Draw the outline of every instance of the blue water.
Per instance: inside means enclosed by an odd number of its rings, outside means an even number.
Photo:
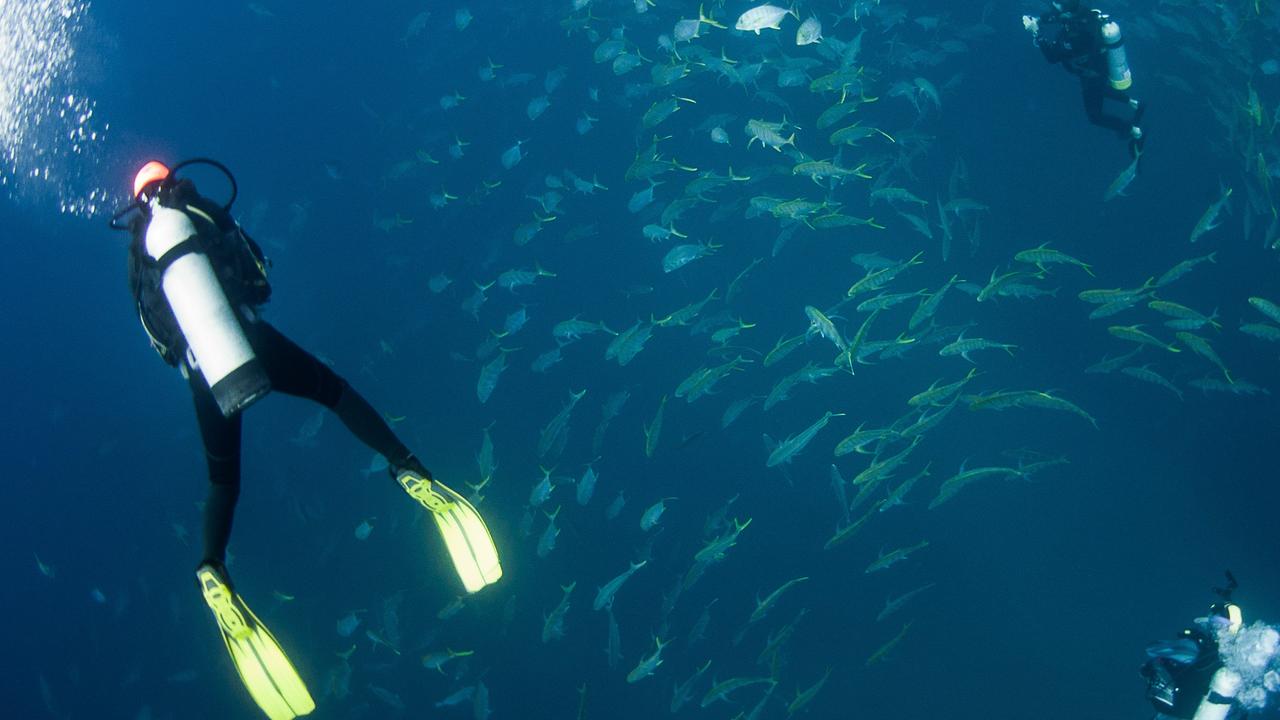
[[[1136,286],[1190,256],[1218,254],[1159,295],[1221,317],[1222,331],[1203,331],[1235,376],[1280,393],[1277,348],[1235,329],[1262,319],[1246,298],[1280,299],[1275,251],[1260,247],[1268,216],[1245,206],[1248,170],[1211,108],[1238,113],[1217,89],[1256,90],[1269,117],[1280,98],[1280,81],[1257,70],[1278,32],[1275,8],[1227,3],[1249,26],[1225,52],[1226,24],[1192,2],[1162,4],[1162,15],[1220,28],[1195,43],[1158,22],[1147,3],[1116,4],[1147,115],[1147,156],[1127,197],[1104,203],[1101,193],[1128,161],[1123,142],[1085,122],[1075,80],[1043,62],[1017,23],[1036,4],[995,2],[967,51],[916,69],[888,64],[885,53],[954,37],[983,18],[977,6],[911,2],[906,23],[886,31],[867,19],[862,62],[883,74],[867,91],[882,97],[852,116],[897,134],[911,130],[936,138],[896,182],[932,202],[961,160],[969,171],[962,193],[987,205],[976,248],[958,236],[949,259],[882,204],[867,208],[867,180],[850,179],[832,194],[849,215],[874,215],[887,229],[800,230],[774,255],[777,219],[742,217],[751,196],[822,199],[826,190],[790,174],[793,158],[744,143],[747,118],[781,120],[782,109],[704,72],[626,100],[627,84],[649,82],[650,63],[620,78],[591,54],[617,25],[647,60],[666,62],[655,38],[697,8],[663,0],[638,17],[630,3],[593,3],[597,41],[559,27],[570,3],[468,3],[474,22],[459,32],[452,5],[395,3],[343,8],[276,0],[255,7],[92,4],[77,40],[79,83],[112,129],[86,154],[77,192],[103,187],[119,201],[142,161],[212,155],[235,170],[241,193],[234,212],[273,259],[270,321],[361,389],[437,476],[459,489],[474,481],[482,430],[490,426],[499,466],[480,506],[502,554],[505,577],[446,622],[436,615],[462,591],[422,510],[380,472],[365,477],[371,454],[329,416],[309,440],[293,443],[317,407],[273,395],[246,413],[243,488],[231,551],[236,586],[289,652],[326,718],[472,717],[472,703],[437,709],[432,704],[479,680],[489,689],[493,717],[578,717],[609,719],[667,715],[672,685],[713,663],[680,715],[729,718],[756,705],[759,685],[703,710],[696,705],[712,679],[769,674],[754,662],[769,635],[807,610],[778,665],[771,719],[830,668],[831,678],[806,711],[814,718],[1147,717],[1138,670],[1146,643],[1170,635],[1204,612],[1225,568],[1237,575],[1245,618],[1275,621],[1276,395],[1203,394],[1186,383],[1222,373],[1195,354],[1147,348],[1138,358],[1182,388],[1186,399],[1123,375],[1084,374],[1084,367],[1131,349],[1105,328],[1140,323],[1168,341],[1174,337],[1146,307],[1091,322],[1080,290]],[[68,215],[28,184],[0,203],[10,257],[3,265],[5,507],[0,559],[10,648],[1,686],[9,717],[200,718],[261,716],[239,683],[194,583],[206,473],[186,384],[147,347],[125,281],[126,238],[103,227],[107,213]],[[933,463],[903,507],[876,516],[846,544],[823,551],[841,516],[828,479],[833,445],[861,424],[882,428],[906,413],[908,397],[971,366],[925,347],[805,386],[765,414],[757,403],[722,431],[723,409],[811,361],[829,365],[835,349],[818,337],[772,368],[758,362],[779,337],[805,332],[804,306],[831,307],[863,273],[848,256],[874,251],[898,260],[925,253],[889,290],[935,289],[954,274],[981,286],[1019,250],[1045,243],[1091,263],[1098,278],[1061,265],[1041,284],[1057,296],[981,303],[954,289],[939,309],[938,324],[977,323],[970,333],[1019,346],[973,356],[982,373],[965,391],[1052,390],[1096,416],[1098,429],[1072,414],[1032,408],[980,413],[960,406],[925,438],[889,487]],[[719,292],[755,258],[762,258],[731,303],[706,306],[749,324],[722,359],[706,335],[662,326],[626,368],[603,358],[609,336],[592,335],[563,349],[564,361],[541,376],[528,365],[553,344],[550,327],[577,314],[619,330]],[[631,394],[600,452],[595,500],[580,508],[565,484],[543,509],[561,505],[558,547],[544,560],[534,554],[545,515],[522,537],[519,523],[538,472],[537,436],[570,394],[585,388],[554,476],[581,476],[604,399],[625,387]],[[675,221],[678,231],[724,248],[671,274],[641,232],[695,175],[679,169],[663,175],[652,207],[631,215],[625,203],[646,185],[622,174],[657,132],[663,156],[702,170],[749,175]],[[736,494],[729,517],[754,519],[727,557],[680,597],[663,630],[662,597],[689,568],[708,516]],[[925,509],[941,483],[961,467],[1014,464],[1003,452],[1023,448],[1070,460],[1027,481],[976,483],[936,510]],[[740,354],[753,361],[696,402],[669,397],[658,451],[646,459],[642,426],[689,373]],[[795,45],[792,18],[758,36],[702,28],[712,55],[825,57]],[[821,160],[834,154],[814,120],[837,97],[777,86],[767,66],[759,86],[790,101],[799,149]],[[477,402],[478,346],[523,304],[532,320],[502,346],[517,349],[489,402]],[[525,247],[511,241],[517,225],[531,221],[547,176],[568,170],[608,187],[587,197],[566,188],[557,216]],[[606,615],[590,610],[595,590],[649,547],[652,557],[617,596],[623,662],[605,665]],[[839,416],[784,471],[766,468],[762,435],[785,439],[830,410]],[[513,293],[493,286],[476,320],[458,307],[480,284],[536,261],[556,275]],[[1194,246],[1187,236],[1222,184],[1234,187],[1233,213]],[[921,75],[943,90],[941,110],[916,111],[888,87]],[[734,644],[758,598],[798,576],[809,577]],[[674,639],[654,676],[629,685],[625,678],[660,633]],[[541,643],[542,620],[576,580],[563,641]],[[399,592],[399,655],[368,641],[365,629],[386,632],[384,605]],[[672,93],[695,99],[654,130],[639,125],[646,107]],[[863,572],[879,553],[927,539],[929,547],[880,574]],[[886,341],[905,329],[914,301],[881,314],[869,336]],[[567,72],[540,119],[525,116],[551,68]],[[850,41],[858,26],[834,22],[837,4],[809,3],[831,37]],[[508,87],[476,77],[487,58],[532,80]],[[640,531],[640,512],[660,498],[674,496],[657,535]],[[438,673],[422,668],[421,655],[446,648],[475,652]],[[730,113],[728,148],[693,130],[715,113]],[[886,598],[936,582],[890,619],[875,622]],[[887,152],[872,139],[842,153],[846,167]],[[350,689],[335,691],[327,680],[352,644]],[[689,648],[689,634],[704,607],[715,598],[707,638]],[[497,159],[517,140],[527,140],[523,162],[505,172]],[[882,664],[864,662],[910,621],[909,631]],[[354,609],[364,622],[351,638],[338,637],[334,624]],[[870,456],[833,459],[846,479],[862,471]],[[865,317],[848,305],[836,324],[850,337]],[[1255,151],[1276,168],[1275,136],[1262,133]],[[193,174],[205,193],[224,197],[217,175]],[[434,211],[427,196],[444,188],[462,198]],[[613,522],[603,509],[621,490],[628,504]],[[405,39],[410,18],[431,9],[422,33]],[[730,27],[747,2],[713,10]],[[439,272],[455,281],[437,296],[425,284]],[[584,110],[599,121],[586,136],[573,127]],[[447,112],[438,99],[457,90],[467,99]],[[459,161],[447,153],[455,135],[470,143]],[[376,221],[397,215],[412,223],[384,232]],[[911,21],[941,14],[937,32]]]

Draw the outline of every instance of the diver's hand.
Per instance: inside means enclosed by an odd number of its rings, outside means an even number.
[[[1039,31],[1038,23],[1038,19],[1027,15],[1022,16],[1022,21],[1024,28],[1034,36],[1037,36]]]

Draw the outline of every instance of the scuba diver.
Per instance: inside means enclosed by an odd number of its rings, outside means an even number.
[[[1192,626],[1181,631],[1175,639],[1153,643],[1146,648],[1147,660],[1139,671],[1147,683],[1146,697],[1157,710],[1154,720],[1241,720],[1247,716],[1247,708],[1264,706],[1268,694],[1280,688],[1280,676],[1275,669],[1280,663],[1280,634],[1272,627],[1259,623],[1245,629],[1241,609],[1230,599],[1238,583],[1228,570],[1226,588],[1213,588],[1220,600],[1211,606],[1209,615],[1195,620]]]
[[[1145,138],[1140,122],[1145,109],[1143,104],[1127,94],[1132,82],[1120,29],[1117,23],[1098,10],[1085,8],[1080,0],[1055,0],[1039,18],[1023,16],[1023,26],[1033,35],[1033,41],[1051,64],[1061,63],[1066,70],[1079,78],[1086,114],[1092,124],[1114,131],[1129,142],[1130,151],[1136,159],[1141,153]],[[1107,99],[1124,104],[1133,112],[1130,120],[1105,112],[1104,105]]]
[[[179,369],[190,388],[208,466],[209,490],[204,509],[203,555],[196,571],[197,583],[216,620],[237,672],[256,703],[273,720],[289,720],[316,707],[305,685],[273,637],[235,590],[224,562],[241,481],[241,431],[243,410],[273,390],[312,400],[330,409],[357,438],[387,459],[389,474],[432,515],[467,592],[475,592],[501,578],[502,570],[490,534],[472,504],[434,478],[373,407],[349,383],[262,318],[258,310],[271,297],[265,254],[229,213],[238,191],[233,174],[219,162],[197,157],[169,168],[155,160],[144,165],[135,176],[132,202],[112,217],[110,227],[130,231],[129,282],[143,328],[164,362]],[[191,179],[177,177],[181,169],[198,164],[213,166],[230,181],[231,198],[222,205],[200,195]]]

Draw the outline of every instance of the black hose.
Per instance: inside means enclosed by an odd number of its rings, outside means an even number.
[[[238,186],[233,174],[224,164],[210,158],[198,157],[182,161],[175,165],[171,170],[170,177],[175,177],[178,171],[185,167],[196,164],[203,164],[211,166],[219,170],[225,175],[229,182],[231,187],[231,194],[229,199],[223,207],[224,211],[229,212],[234,202],[238,196]]]

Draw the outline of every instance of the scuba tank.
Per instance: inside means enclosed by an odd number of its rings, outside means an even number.
[[[1117,90],[1127,90],[1132,84],[1131,72],[1128,64],[1121,31],[1118,25],[1114,20],[1107,19],[1101,29],[1101,33],[1105,48],[1106,59],[1108,68],[1108,78],[1112,87]]]
[[[270,392],[271,386],[264,367],[246,338],[238,316],[227,297],[190,216],[184,210],[164,205],[165,192],[154,192],[150,198],[144,198],[140,196],[129,209],[142,208],[149,217],[141,247],[161,272],[161,290],[170,307],[188,347],[188,365],[202,374],[224,416],[230,417]],[[234,180],[227,169],[214,161],[193,160],[181,163],[163,176],[162,182],[170,182],[178,169],[194,162],[211,164],[223,171],[232,182],[234,200]],[[123,211],[112,220],[113,224],[122,215]]]
[[[1230,716],[1235,705],[1235,700],[1245,680],[1238,671],[1225,665],[1216,670],[1210,680],[1207,692],[1197,707],[1192,720],[1225,720]],[[1224,600],[1211,606],[1210,612],[1210,622],[1216,621],[1220,633],[1234,635],[1240,631],[1243,626],[1243,616],[1239,606],[1230,601],[1230,597],[1236,586],[1234,575],[1227,571],[1228,584],[1226,589],[1214,589]]]
[[[1226,720],[1234,705],[1234,700],[1242,684],[1242,678],[1238,673],[1226,667],[1222,667],[1217,670],[1212,677],[1208,693],[1198,706],[1192,720]]]

